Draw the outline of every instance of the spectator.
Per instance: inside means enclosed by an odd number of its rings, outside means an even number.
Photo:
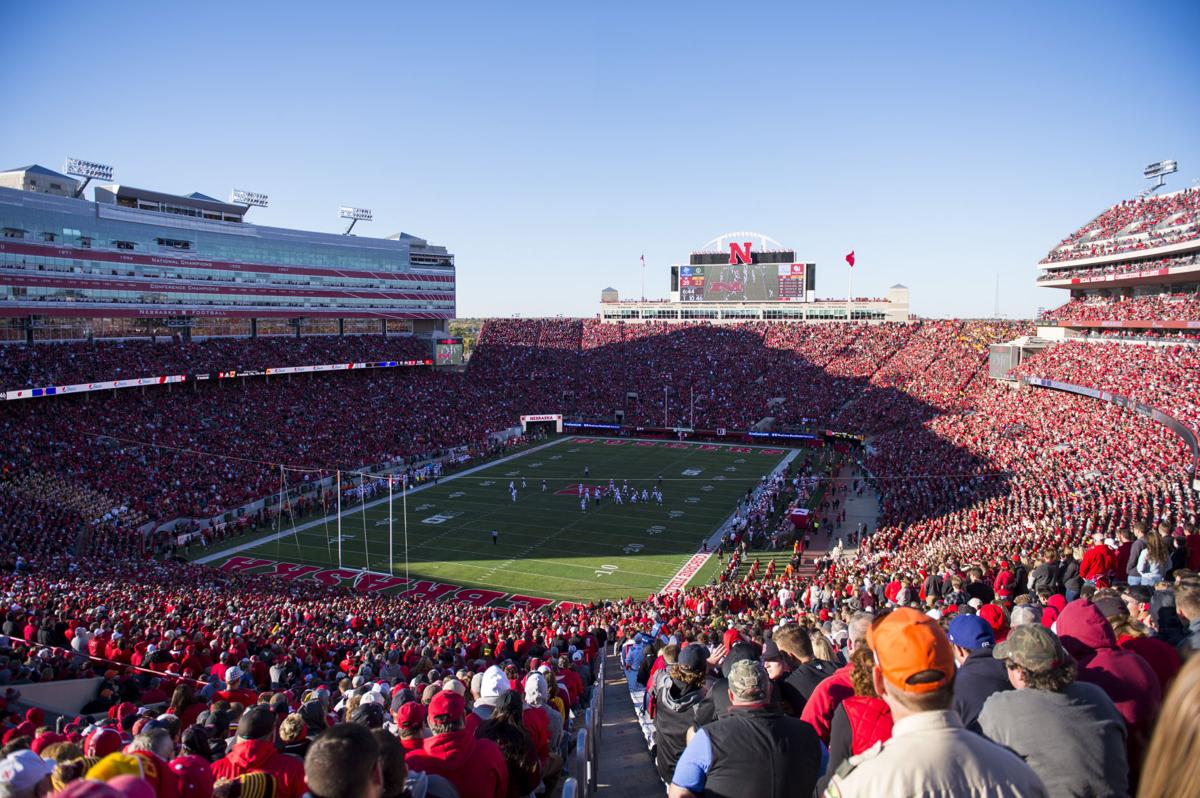
[[[345,723],[333,726],[312,744],[303,763],[303,772],[311,798],[383,798],[383,769],[380,759],[380,747],[374,734],[362,725]]]
[[[235,745],[227,755],[213,763],[212,772],[215,779],[233,779],[243,774],[258,771],[267,773],[275,777],[277,788],[277,798],[301,798],[305,791],[305,765],[300,759],[277,752],[275,745],[275,716],[267,705],[255,705],[246,710],[238,721]],[[321,798],[342,798],[341,795],[318,793]]]
[[[508,794],[508,772],[505,757],[494,741],[478,739],[466,727],[464,698],[453,691],[441,691],[432,700],[428,709],[428,722],[433,735],[424,740],[423,749],[407,753],[406,760],[409,769],[443,777],[450,781],[463,798],[505,798]]]
[[[816,658],[809,632],[797,625],[788,625],[775,631],[773,639],[782,653],[787,657],[790,668],[785,681],[800,698],[800,706],[796,708],[798,716],[818,685],[835,673],[839,667],[833,662]]]
[[[953,706],[964,726],[971,731],[979,731],[978,720],[979,714],[989,697],[995,693],[1011,689],[1008,676],[1002,663],[993,656],[995,637],[992,627],[978,615],[963,614],[952,619],[947,630],[948,637],[954,648],[954,654],[957,670],[953,690]]]
[[[772,704],[770,680],[761,664],[753,660],[741,660],[732,666],[728,678],[731,711],[728,715],[697,731],[682,754],[671,780],[669,794],[670,798],[687,798],[691,796],[740,796],[744,795],[809,798],[821,773],[826,752],[811,727],[801,721],[785,716]]]
[[[1144,548],[1140,551],[1136,565],[1136,570],[1138,574],[1138,584],[1153,586],[1164,579],[1171,564],[1171,554],[1163,537],[1157,534],[1151,534],[1146,537]]]
[[[953,646],[933,618],[910,608],[898,608],[872,625],[866,642],[875,653],[874,687],[892,709],[894,723],[891,739],[844,766],[828,785],[826,796],[942,795],[1029,798],[1048,794],[1037,775],[1014,754],[976,734],[967,731],[951,709],[955,668]]]
[[[853,664],[847,663],[832,675],[818,684],[804,708],[800,718],[813,727],[822,741],[829,744],[832,719],[838,705],[844,700],[854,695],[854,690],[851,678]],[[848,623],[847,654],[852,655],[855,647],[866,639],[873,617],[870,613],[856,613]]]
[[[851,677],[855,694],[842,702],[836,710],[831,726],[831,742],[829,748],[829,763],[819,787],[822,792],[832,777],[851,756],[857,756],[876,744],[891,739],[893,721],[890,706],[875,693],[873,674],[875,660],[873,652],[864,642],[857,647],[851,657],[852,671]]]
[[[655,737],[656,751],[655,762],[660,778],[669,785],[679,759],[687,745],[688,732],[696,727],[699,706],[704,696],[703,690],[707,669],[708,651],[702,646],[693,642],[682,649],[677,662],[667,667],[666,678],[659,680],[656,690]]]
[[[1178,650],[1183,658],[1190,658],[1200,651],[1200,586],[1193,584],[1188,584],[1176,589],[1175,594],[1175,601],[1176,611],[1181,621],[1187,624],[1187,634],[1178,644]]]
[[[1128,795],[1129,775],[1124,721],[1110,698],[1098,686],[1075,681],[1075,664],[1053,632],[1037,623],[1020,627],[994,649],[994,658],[1003,664],[1015,690],[995,693],[986,703],[978,721],[983,735],[1020,755],[1042,780],[1050,797],[1111,798]]]
[[[1096,605],[1085,599],[1079,599],[1067,605],[1058,619],[1055,627],[1064,647],[1077,662],[1077,679],[1101,687],[1113,701],[1127,725],[1127,740],[1132,784],[1137,782],[1137,763],[1141,762],[1161,702],[1162,688],[1155,673],[1148,663],[1135,653],[1118,648],[1112,628]]]
[[[0,762],[0,798],[42,798],[51,792],[51,776],[55,768],[32,751],[26,750],[17,750],[4,757]]]
[[[1200,714],[1200,657],[1191,657],[1186,663],[1167,695],[1147,752],[1146,763],[1137,794],[1137,798],[1176,798],[1194,794],[1196,785],[1200,780],[1200,738],[1196,734],[1196,719]]]
[[[541,782],[541,768],[537,750],[531,736],[524,725],[523,716],[524,709],[521,695],[511,689],[500,696],[490,717],[480,725],[475,736],[482,741],[491,741],[498,746],[504,758],[507,771],[507,795],[511,798],[519,798],[532,794]]]

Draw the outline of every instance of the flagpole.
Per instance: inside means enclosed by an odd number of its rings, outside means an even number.
[[[339,570],[342,566],[342,533],[341,529],[342,521],[341,505],[340,474],[340,469],[336,472],[337,482],[336,480],[337,497],[337,533],[338,555],[338,560]]]
[[[645,260],[644,253],[641,257],[642,274],[641,285],[641,301],[645,302],[646,298],[645,289]]]
[[[388,478],[389,538],[389,573],[394,576],[394,530],[393,507],[393,476],[389,474]]]

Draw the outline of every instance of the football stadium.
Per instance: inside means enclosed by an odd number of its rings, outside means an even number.
[[[595,312],[569,311],[572,286],[540,287],[564,312],[474,314],[474,303],[514,275],[468,266],[484,213],[465,199],[451,235],[384,231],[421,220],[340,205],[337,230],[310,223],[297,198],[222,186],[224,171],[194,170],[202,194],[120,182],[161,168],[148,148],[146,167],[16,151],[0,177],[0,690],[0,798],[436,798],[1042,796],[1196,796],[1200,771],[1200,190],[1181,159],[1150,162],[1119,196],[1087,184],[1087,207],[1011,270],[1043,303],[1036,313],[1000,314],[982,316],[930,311],[929,284],[884,266],[886,280],[862,273],[868,258],[812,230],[708,232],[688,241],[651,229],[672,262],[640,267],[637,295],[627,273],[586,271]],[[1032,238],[975,218],[982,248],[989,234]],[[386,180],[346,167],[338,177],[358,185]],[[909,225],[924,212],[899,202],[888,212]],[[948,266],[937,281],[965,279]]]

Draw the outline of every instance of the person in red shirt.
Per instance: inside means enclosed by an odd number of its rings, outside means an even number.
[[[1080,564],[1080,578],[1099,586],[1108,586],[1111,582],[1116,566],[1116,555],[1105,543],[1103,537],[1099,532],[1093,536],[1093,545],[1085,551]]]
[[[258,694],[253,690],[244,688],[243,683],[245,675],[241,669],[235,666],[228,669],[226,673],[226,689],[215,693],[215,699],[240,703],[244,707],[254,706],[258,699]]]

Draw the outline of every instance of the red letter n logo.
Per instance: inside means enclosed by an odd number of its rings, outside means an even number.
[[[747,264],[751,264],[751,248],[752,242],[745,242],[741,247],[735,242],[730,242],[729,246],[730,250],[729,265],[735,265],[739,263]]]

